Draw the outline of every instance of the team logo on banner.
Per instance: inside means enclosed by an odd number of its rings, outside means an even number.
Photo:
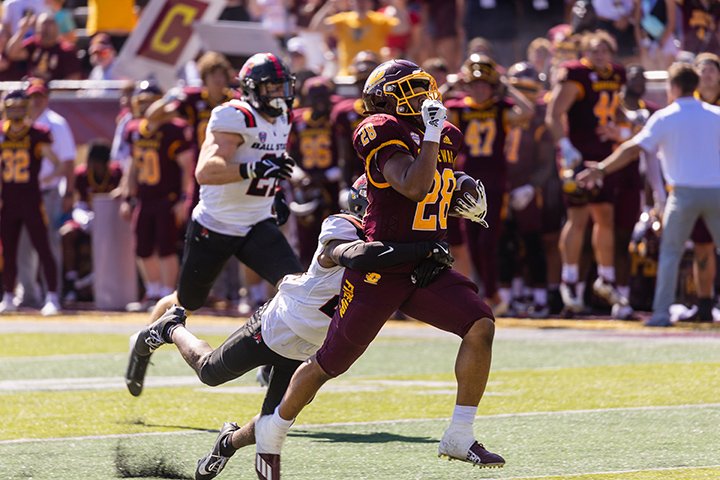
[[[137,52],[138,56],[146,57],[170,65],[175,64],[193,33],[193,23],[201,18],[208,6],[207,3],[196,0],[168,0],[156,18]]]

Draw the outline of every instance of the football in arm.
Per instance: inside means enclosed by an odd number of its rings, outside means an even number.
[[[458,205],[458,200],[462,198],[467,198],[466,195],[470,196],[477,201],[478,197],[478,192],[476,186],[476,180],[462,171],[455,171],[454,173],[456,181],[456,186],[452,196],[450,207],[449,215],[454,216],[459,216],[456,212],[456,208]]]

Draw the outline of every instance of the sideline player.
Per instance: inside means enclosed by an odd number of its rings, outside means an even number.
[[[412,283],[411,274],[415,264],[409,263],[392,269],[380,269],[370,273],[349,269],[344,272],[340,300],[322,347],[296,371],[281,403],[272,415],[261,416],[255,422],[256,454],[256,473],[260,479],[276,479],[280,477],[280,451],[291,424],[326,381],[343,373],[359,358],[393,312],[399,309],[410,316],[460,336],[462,340],[455,366],[458,388],[453,420],[440,442],[439,454],[482,466],[501,466],[505,461],[474,440],[473,421],[488,378],[494,329],[494,318],[490,308],[477,296],[477,288],[470,280],[451,269],[443,270],[432,283],[423,289]],[[354,137],[354,149],[365,162],[369,204],[364,222],[367,241],[438,241],[446,238],[447,220],[452,194],[455,188],[454,163],[463,140],[458,129],[446,121],[447,110],[439,100],[439,92],[433,78],[412,62],[404,60],[392,60],[379,65],[369,77],[363,90],[363,99],[369,116],[359,125]],[[486,210],[482,186],[478,184],[478,199],[463,214],[483,222]]]
[[[613,151],[614,141],[606,135],[606,130],[613,127],[620,102],[619,92],[625,81],[625,71],[622,66],[611,62],[613,53],[618,49],[614,40],[607,32],[599,31],[584,35],[582,42],[583,57],[577,61],[565,62],[558,74],[558,82],[554,87],[547,111],[546,123],[558,145],[561,154],[564,170],[576,173],[583,168],[583,160],[602,160]],[[622,172],[607,177],[602,187],[596,195],[566,196],[567,208],[567,220],[561,232],[560,250],[563,263],[560,290],[564,304],[570,312],[581,312],[584,308],[582,289],[580,285],[579,262],[586,229],[591,216],[593,220],[592,244],[598,267],[598,277],[593,285],[593,291],[612,306],[616,304],[628,305],[627,299],[618,292],[615,284],[613,212],[613,196],[619,182],[623,180]]]
[[[283,396],[294,370],[321,345],[338,301],[344,266],[367,271],[409,262],[419,262],[430,256],[431,268],[418,273],[418,283],[425,285],[438,273],[453,263],[446,244],[435,242],[401,243],[363,241],[362,220],[367,203],[365,177],[361,176],[349,194],[349,214],[332,215],[325,219],[310,268],[303,274],[288,275],[279,283],[277,295],[254,314],[249,322],[234,333],[215,351],[205,342],[198,339],[184,327],[185,314],[182,308],[172,308],[157,321],[139,332],[150,350],[164,343],[174,343],[186,361],[196,372],[203,383],[214,386],[230,381],[263,364],[271,365],[273,369],[261,413],[265,415],[272,413]],[[237,424],[225,423],[212,451],[198,462],[195,479],[207,480],[217,476],[236,449],[254,443],[254,418],[241,428]]]
[[[200,201],[193,211],[187,230],[185,246],[177,291],[161,299],[156,305],[151,315],[151,321],[155,321],[174,303],[190,311],[200,308],[205,302],[212,286],[227,260],[233,255],[274,286],[286,275],[303,271],[300,262],[277,225],[272,212],[279,180],[290,177],[294,162],[285,152],[290,127],[289,108],[293,100],[294,78],[285,65],[272,53],[259,53],[249,58],[240,71],[238,80],[243,92],[242,100],[232,100],[212,111],[195,174],[200,186]],[[133,346],[126,374],[126,384],[133,395],[140,395],[150,355],[139,355]]]

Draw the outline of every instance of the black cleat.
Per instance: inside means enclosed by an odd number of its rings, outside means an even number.
[[[236,423],[227,423],[226,421],[223,425],[213,447],[212,451],[203,457],[198,461],[195,476],[195,480],[209,480],[215,478],[223,469],[231,456],[235,453],[235,449],[228,455],[222,453],[222,444],[227,441],[231,444],[227,438],[240,428]]]

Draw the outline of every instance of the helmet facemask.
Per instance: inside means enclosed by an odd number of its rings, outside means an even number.
[[[440,100],[441,96],[436,82],[433,77],[425,72],[421,71],[394,81],[390,81],[385,84],[383,88],[384,93],[395,100],[395,112],[401,116],[420,116],[422,100],[426,98],[434,100]],[[410,101],[422,96],[421,101]]]
[[[278,82],[270,81],[257,83],[251,78],[245,78],[243,88],[244,94],[251,105],[259,111],[264,113],[272,117],[278,117],[284,114],[291,108],[294,99],[295,77],[291,75],[283,80]],[[269,86],[275,90],[279,90],[277,95],[267,91]]]

